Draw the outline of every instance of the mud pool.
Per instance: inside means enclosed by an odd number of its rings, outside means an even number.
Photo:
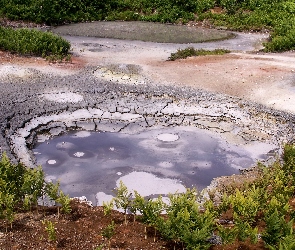
[[[41,136],[38,143],[33,151],[37,159],[37,163],[42,165],[48,180],[55,181],[59,180],[63,191],[73,197],[86,196],[93,204],[102,205],[103,201],[110,199],[114,189],[122,180],[129,190],[137,190],[141,195],[150,196],[161,194],[165,196],[169,193],[182,192],[188,187],[196,187],[199,191],[209,185],[213,178],[226,175],[238,174],[240,169],[249,168],[255,161],[267,158],[267,154],[274,146],[260,142],[255,146],[260,148],[259,152],[252,147],[248,148],[238,146],[228,143],[215,133],[192,127],[181,127],[152,129],[136,134],[130,134],[106,132],[76,131],[68,132],[64,135],[43,141]]]

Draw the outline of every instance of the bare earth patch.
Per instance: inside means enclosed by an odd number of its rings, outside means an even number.
[[[102,207],[89,207],[86,203],[71,202],[72,212],[69,214],[63,214],[57,215],[57,207],[39,207],[38,210],[34,209],[30,212],[16,214],[16,218],[12,228],[3,220],[0,221],[0,228],[1,232],[6,232],[0,234],[0,248],[4,250],[33,249],[51,250],[56,249],[66,249],[70,250],[75,249],[104,249],[131,250],[179,249],[183,249],[183,245],[172,241],[165,241],[158,232],[154,237],[154,229],[140,222],[139,216],[134,223],[133,214],[128,216],[127,226],[125,223],[123,214],[116,211],[112,211],[111,215],[105,216]],[[230,250],[239,249],[244,250],[248,249],[255,250],[261,250],[265,249],[262,242],[255,245],[237,242],[229,246],[212,246],[210,250],[218,250],[225,249]],[[49,221],[53,223],[55,229],[56,239],[51,241],[42,221]],[[114,234],[109,241],[107,238],[102,236],[105,229],[113,220],[115,225]],[[223,214],[223,219],[232,219],[231,214]]]

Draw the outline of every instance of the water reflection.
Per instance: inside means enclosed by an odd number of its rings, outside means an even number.
[[[129,134],[105,132],[71,131],[66,134],[36,145],[34,151],[38,164],[42,165],[48,179],[60,181],[62,190],[72,196],[85,196],[95,204],[97,203],[97,194],[113,195],[113,191],[121,178],[130,190],[135,189],[145,195],[153,195],[156,191],[165,194],[172,192],[184,190],[185,187],[195,187],[202,189],[209,185],[212,179],[219,176],[239,173],[239,169],[248,168],[256,161],[248,148],[239,147],[228,143],[216,134],[192,127],[174,127],[176,128],[154,129],[137,134]],[[265,154],[271,149],[269,144],[265,149]],[[266,158],[263,153],[259,158]]]

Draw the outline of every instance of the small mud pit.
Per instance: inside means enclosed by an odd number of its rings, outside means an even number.
[[[135,190],[145,196],[151,196],[161,194],[165,196],[169,193],[182,192],[188,187],[196,187],[199,191],[209,185],[213,178],[226,175],[238,174],[239,170],[252,166],[257,159],[261,160],[267,158],[267,153],[274,148],[274,145],[258,142],[254,145],[247,147],[237,146],[227,142],[215,133],[197,128],[180,126],[173,128],[150,129],[136,134],[130,134],[106,132],[76,131],[68,132],[64,135],[38,143],[33,151],[37,159],[38,164],[42,165],[48,180],[60,181],[61,189],[72,197],[85,196],[95,204],[102,205],[103,201],[110,199],[114,188],[119,185],[121,179],[130,191]],[[260,147],[259,154],[255,148]]]

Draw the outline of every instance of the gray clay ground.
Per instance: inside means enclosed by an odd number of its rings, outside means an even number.
[[[214,133],[230,144],[239,146],[253,153],[269,154],[269,150],[279,150],[283,142],[293,141],[295,104],[294,91],[294,53],[290,52],[281,54],[263,54],[256,51],[262,47],[261,42],[266,39],[267,34],[236,34],[235,38],[224,41],[195,44],[188,45],[198,48],[225,48],[235,51],[229,55],[219,57],[213,56],[168,62],[166,61],[170,54],[180,48],[186,48],[188,44],[171,44],[92,37],[64,36],[72,43],[74,56],[71,64],[51,64],[40,59],[28,58],[11,61],[1,57],[0,74],[1,111],[0,116],[1,133],[0,138],[1,152],[6,152],[13,160],[19,160],[31,168],[37,164],[31,150],[39,132],[51,136],[58,135],[70,129],[93,131],[98,130],[128,134],[135,134],[151,129],[158,128],[191,127]]]

